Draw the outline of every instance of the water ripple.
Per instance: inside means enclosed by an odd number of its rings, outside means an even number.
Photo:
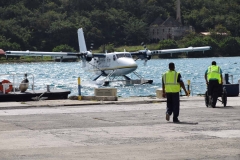
[[[192,95],[203,94],[206,90],[206,86],[204,76],[206,69],[214,59],[220,67],[221,67],[223,71],[223,75],[227,73],[233,76],[233,83],[237,83],[240,78],[239,72],[240,68],[240,63],[239,57],[214,57],[210,58],[196,58],[174,59],[154,59],[147,62],[147,66],[144,66],[144,61],[137,61],[138,65],[137,72],[145,78],[153,80],[153,84],[138,85],[126,86],[118,83],[114,83],[109,86],[114,87],[118,89],[118,96],[124,97],[137,96],[156,96],[156,88],[161,88],[161,77],[164,72],[168,70],[168,66],[169,62],[174,62],[175,64],[176,71],[180,72],[184,81],[185,85],[187,85],[187,80],[191,80],[191,85]],[[35,89],[46,89],[47,84],[56,89],[67,89],[71,91],[71,95],[78,95],[77,78],[81,76],[81,80],[82,90],[81,88],[82,95],[94,95],[94,88],[104,87],[91,80],[96,76],[91,73],[84,71],[81,67],[81,62],[68,62],[64,63],[54,62],[46,62],[44,63],[22,63],[0,64],[0,74],[17,73],[29,73],[34,75],[35,83]],[[4,76],[0,76],[0,80],[8,78],[9,77]],[[232,82],[231,77],[230,77],[229,81]],[[101,84],[100,80],[97,82]]]

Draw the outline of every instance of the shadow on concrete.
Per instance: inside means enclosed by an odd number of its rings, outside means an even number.
[[[173,122],[170,122],[174,124],[178,124],[191,125],[197,125],[199,123],[197,122],[190,122],[182,121],[177,123]]]
[[[227,107],[221,106],[217,106],[214,108],[221,109],[234,109],[234,107],[232,106],[225,106]]]

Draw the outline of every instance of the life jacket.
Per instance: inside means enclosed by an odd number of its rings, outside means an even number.
[[[168,72],[164,73],[163,77],[163,81],[165,85],[165,92],[168,93],[175,93],[180,92],[180,86],[179,82],[177,82],[178,77],[179,73],[178,72],[169,70],[170,71],[166,71]]]
[[[221,80],[220,67],[216,65],[212,65],[208,67],[208,69],[207,76],[208,80],[214,80],[214,79],[218,80],[219,84],[221,83]]]

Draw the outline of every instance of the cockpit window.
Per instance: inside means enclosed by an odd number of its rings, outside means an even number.
[[[125,56],[131,58],[132,57],[131,54],[127,53],[125,53]]]
[[[124,54],[116,54],[117,58],[125,57]]]
[[[118,57],[116,58],[126,57],[131,58],[132,57],[130,53],[119,53],[115,55]]]

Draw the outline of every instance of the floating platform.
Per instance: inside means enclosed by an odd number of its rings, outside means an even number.
[[[121,82],[125,85],[129,85],[142,84],[152,84],[153,82],[153,80],[140,79],[138,80],[121,80],[109,81],[105,81],[103,85],[103,86],[107,86],[111,83],[109,82]]]
[[[0,92],[0,102],[9,102],[18,101],[16,102],[23,101],[37,101],[42,99],[51,100],[64,99],[68,99],[68,94],[72,93],[71,92],[67,90],[59,89],[55,90],[51,90],[50,92],[48,92],[45,90],[33,90],[22,92],[18,91],[14,92],[10,92],[6,94],[2,94],[4,93]]]

